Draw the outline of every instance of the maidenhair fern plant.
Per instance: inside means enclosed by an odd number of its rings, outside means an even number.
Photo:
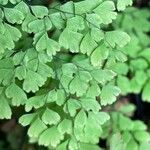
[[[121,49],[130,41],[130,36],[119,28],[114,30],[111,23],[117,18],[118,12],[123,11],[127,6],[132,4],[131,0],[126,1],[122,0],[84,0],[76,2],[70,1],[64,4],[54,2],[48,7],[40,5],[30,5],[26,0],[0,0],[0,39],[0,119],[10,119],[12,115],[11,108],[23,106],[26,110],[20,116],[19,123],[23,126],[28,126],[28,134],[30,142],[37,143],[50,149],[63,150],[96,150],[101,148],[97,146],[99,138],[103,136],[103,124],[107,122],[110,118],[109,114],[103,111],[101,107],[110,105],[116,101],[116,97],[120,94],[121,90],[113,84],[118,73],[109,68],[114,64],[119,64],[127,59],[124,53]],[[118,134],[111,136],[111,149],[114,150]],[[145,133],[146,127],[142,124],[139,128],[138,123],[133,123],[138,125],[133,127]],[[116,112],[117,115],[128,121],[123,115]]]
[[[150,10],[148,9],[144,9],[140,10],[136,8],[128,8],[123,14],[119,15],[117,20],[114,24],[115,29],[116,28],[121,28],[125,31],[130,34],[131,40],[129,44],[122,49],[121,50],[127,55],[128,59],[129,60],[125,63],[117,63],[117,64],[113,66],[115,71],[120,75],[117,78],[117,85],[121,88],[122,92],[122,94],[133,93],[142,93],[142,99],[145,101],[150,102],[150,91],[149,93],[150,85],[150,72],[149,68],[150,62],[150,36],[149,38],[148,34],[150,31],[150,20],[149,22],[150,16]]]

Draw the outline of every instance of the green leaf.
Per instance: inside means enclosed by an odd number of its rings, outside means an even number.
[[[76,73],[77,69],[76,65],[72,63],[66,63],[68,64],[63,64],[62,67],[62,71],[63,75],[70,77],[73,77],[73,74]]]
[[[12,26],[10,26],[10,25],[5,23],[5,27],[7,31],[5,32],[9,32],[7,34],[11,37],[12,41],[18,41],[21,37],[22,35],[20,31],[16,28]]]
[[[33,17],[32,16],[30,21],[29,19],[30,22],[28,22],[28,19],[27,22],[28,27],[27,30],[29,30],[31,32],[35,33],[39,33],[38,36],[40,33],[38,32],[45,32],[51,29],[52,28],[52,24],[50,18],[49,17],[45,17],[42,19],[36,19]]]
[[[76,115],[74,122],[74,133],[77,140],[82,140],[83,136],[84,136],[83,131],[83,130],[85,126],[87,121],[87,117],[85,112],[83,110],[79,110],[81,111]]]
[[[93,27],[95,28],[91,28],[91,34],[90,32],[92,39],[93,37],[94,41],[99,42],[104,39],[104,34],[103,30],[98,29],[100,28]],[[103,46],[103,45],[102,44],[102,46]]]
[[[150,91],[149,93],[150,86],[150,82],[147,82],[145,86],[144,87],[142,94],[142,100],[145,101],[149,102],[150,100]]]
[[[66,49],[70,49],[68,50],[74,53],[77,52],[79,52],[80,49],[79,46],[83,36],[82,34],[69,30],[71,29],[66,28],[61,34],[59,38],[59,42],[62,47]]]
[[[25,106],[25,110],[28,112],[33,108],[37,109],[43,106],[46,102],[46,96],[45,95],[41,95],[39,96],[34,96],[28,99],[26,102]]]
[[[31,23],[36,20],[35,16],[31,15],[33,14],[28,13],[28,14],[24,20],[22,24],[22,30],[28,32],[29,33],[33,32],[31,27],[31,30],[29,27],[29,23]],[[37,30],[38,29],[41,28],[39,29],[41,29],[42,25],[38,26],[35,26]],[[38,21],[38,23],[39,23],[39,22]],[[37,25],[37,24],[36,23],[36,25]],[[35,31],[36,33],[36,30]],[[38,31],[39,31],[40,30],[38,30]]]
[[[136,120],[138,121],[134,121],[134,125],[133,130],[136,130],[134,131],[139,130],[147,130],[147,126],[143,123],[145,122],[140,121]]]
[[[95,13],[99,15],[102,21],[102,23],[107,24],[111,23],[112,21],[112,20],[116,19],[117,13],[115,11],[115,7],[114,2],[110,1],[105,1],[103,2],[97,7],[93,10]]]
[[[45,79],[42,77],[43,76],[33,71],[28,70],[26,74],[26,76],[23,84],[23,88],[26,92],[30,92],[30,91],[34,92],[40,89],[38,88],[40,87],[45,83]]]
[[[112,70],[118,74],[121,75],[127,75],[129,68],[129,66],[127,64],[123,63],[119,62],[121,63],[117,63],[113,66]]]
[[[139,150],[146,150],[150,149],[150,143],[148,142],[144,142],[140,145]]]
[[[60,106],[63,105],[66,99],[66,97],[65,93],[63,89],[59,89],[57,90],[53,90],[48,93],[47,102],[47,103],[56,102],[56,104]]]
[[[59,114],[54,111],[47,108],[43,114],[42,117],[42,121],[46,124],[50,125],[54,125],[58,124],[59,120],[60,122],[60,118]]]
[[[0,4],[5,5],[8,3],[8,0],[0,0]]]
[[[120,134],[118,133],[114,134],[113,134],[110,140],[110,150],[125,150],[125,145],[122,139]]]
[[[48,77],[53,77],[54,76],[54,72],[53,72],[52,68],[45,63],[39,63],[38,66],[37,72],[41,77],[42,75],[43,80],[46,81]]]
[[[125,104],[119,108],[119,111],[124,114],[133,113],[135,110],[136,109],[134,104],[132,104],[128,103],[130,104]]]
[[[63,133],[71,134],[72,132],[72,121],[68,119],[64,119],[63,121],[59,123],[58,127],[57,127],[60,133],[65,134]]]
[[[99,96],[101,92],[101,90],[99,86],[96,82],[97,81],[95,81],[91,82],[91,83],[86,94],[87,97],[94,98],[97,96]]]
[[[76,116],[74,122],[74,128],[81,129],[82,131],[86,123],[87,119],[86,113],[82,110],[80,110],[80,111]]]
[[[39,138],[39,145],[47,146],[52,145],[50,146],[55,147],[61,142],[59,141],[63,140],[64,136],[58,131],[57,127],[53,126],[54,127],[49,128],[42,133]]]
[[[127,144],[126,149],[129,150],[138,150],[138,146],[137,142],[133,139],[131,139]]]
[[[39,117],[31,124],[31,125],[29,129],[28,130],[28,134],[30,137],[37,138],[47,127],[42,121]]]
[[[150,142],[150,134],[148,132],[144,131],[135,131],[134,134],[135,139],[140,142]]]
[[[130,61],[130,65],[133,69],[142,70],[148,68],[148,63],[145,59],[141,58],[137,58],[139,59],[132,60]]]
[[[136,58],[138,54],[139,56],[138,52],[139,53],[141,48],[140,48],[139,44],[139,40],[138,37],[137,37],[130,35],[131,39],[130,41],[122,50],[131,57],[135,58],[135,56]]]
[[[14,83],[13,83],[9,86],[8,87],[5,92],[7,97],[12,99],[12,102],[11,102],[13,106],[18,106],[22,105],[26,103],[27,97],[23,90],[17,85]]]
[[[122,31],[117,30],[115,31],[110,31],[105,33],[106,42],[112,47],[114,48],[116,46],[120,47],[124,47],[130,40],[130,38],[128,34]]]
[[[66,98],[65,91],[61,89],[59,90],[57,90],[57,97],[56,104],[60,106],[63,105],[66,100]]]
[[[87,123],[85,127],[83,135],[80,137],[80,141],[82,141],[86,143],[91,143],[95,144],[98,143],[99,139],[102,134],[102,130],[101,126],[97,125],[95,121],[94,123],[93,120],[88,119]],[[91,123],[92,121],[92,125]]]
[[[15,8],[23,13],[24,15],[28,15],[30,10],[27,4],[26,3],[20,0],[17,1],[21,1],[21,2],[16,5]]]
[[[130,86],[130,82],[128,78],[124,76],[118,76],[117,81],[117,86],[121,89],[121,93],[124,94],[130,93],[131,89]]]
[[[91,57],[91,62],[93,66],[102,66],[103,61],[108,58],[109,53],[109,49],[104,46],[100,46],[98,47],[92,52]]]
[[[105,112],[99,112],[93,113],[95,112],[89,112],[89,117],[93,119],[92,120],[95,122],[96,120],[96,124],[101,125],[102,125],[107,122],[110,118],[110,116]]]
[[[139,56],[146,58],[148,62],[149,61],[150,63],[150,48],[147,48],[143,50],[139,53]]]
[[[81,53],[89,55],[93,52],[92,51],[96,49],[98,45],[97,44],[91,36],[90,33],[87,33],[82,40],[80,47],[80,49]]]
[[[107,82],[112,80],[116,75],[117,74],[113,72],[113,71],[105,69],[105,70],[98,69],[100,70],[96,69],[98,70],[93,70],[91,73],[91,74],[93,77],[97,82],[103,84],[101,85],[105,85]]]
[[[10,84],[13,78],[14,74],[14,67],[13,62],[11,58],[7,58],[5,59],[1,59],[0,62],[0,83],[4,84],[2,85],[6,85]]]
[[[88,83],[92,78],[89,72],[85,71],[81,71],[77,74],[76,74],[75,78],[72,80],[69,86],[70,93],[75,94],[75,92],[77,96],[81,96],[86,93],[86,91],[88,88]]]
[[[99,27],[102,22],[102,20],[99,15],[92,13],[94,14],[86,14],[86,18],[87,22],[89,25],[89,27],[93,28],[93,27],[97,28],[95,27],[99,28]],[[100,32],[99,30],[98,32]],[[102,32],[102,31],[101,30],[101,32]],[[102,35],[102,34],[101,33],[101,35]]]
[[[132,130],[134,126],[134,124],[131,119],[122,115],[119,115],[119,126],[120,130]]]
[[[87,111],[90,111],[91,110],[96,113],[97,112],[101,109],[101,108],[100,104],[95,100],[97,99],[89,98],[84,97],[86,98],[82,97],[84,98],[80,98],[80,102],[82,106],[83,109]]]
[[[117,61],[122,62],[128,61],[126,60],[128,59],[126,55],[126,54],[121,51],[117,50],[115,52],[114,50],[114,55]]]
[[[1,94],[0,92],[0,108],[1,112],[0,115],[0,119],[10,119],[12,114],[11,109],[9,105],[8,100],[5,95],[3,91]]]
[[[128,143],[131,139],[132,141],[132,137],[133,138],[131,133],[128,131],[124,131],[122,134],[122,138],[125,143]]]
[[[87,143],[91,143],[96,144],[99,140],[100,135],[102,134],[102,130],[101,126],[97,123],[96,119],[89,113],[89,115],[87,119],[87,120],[83,133],[81,132],[79,135],[80,141]],[[76,128],[77,132],[79,129],[77,130]],[[91,123],[92,121],[92,125]]]
[[[81,104],[79,103],[80,102],[74,99],[69,99],[67,102],[67,103],[64,108],[64,111],[66,111],[70,113],[70,117],[71,115],[72,117],[76,115],[74,114],[76,114],[78,109],[81,108]]]
[[[125,9],[127,6],[131,6],[133,2],[133,0],[125,0],[127,1],[121,0],[117,0],[117,7],[118,11],[122,11],[125,10]]]
[[[52,23],[57,29],[61,29],[65,28],[65,22],[62,17],[60,12],[55,13],[49,15],[49,16]]]
[[[102,1],[103,0],[92,0],[94,1],[87,0],[83,0],[85,1],[78,2],[74,4],[75,9],[75,13],[80,14],[80,15],[83,14],[90,12],[94,9],[93,8],[97,7]]]
[[[56,55],[56,52],[60,51],[60,47],[58,43],[55,41],[51,39],[49,39],[47,33],[39,32],[41,33],[36,34],[34,39],[34,43],[36,46],[36,50],[40,52],[44,50],[46,50],[46,51],[49,56]]]
[[[47,15],[48,15],[48,9],[46,7],[42,6],[31,6],[31,9],[34,15],[38,18],[42,18]]]
[[[4,13],[7,20],[9,22],[13,24],[18,23],[16,24],[21,24],[25,17],[23,13],[20,11],[14,8],[4,8]]]
[[[48,93],[47,98],[47,102],[49,103],[57,101],[57,91],[56,90],[52,90]]]
[[[70,18],[74,17],[74,5],[73,1],[70,1],[66,3],[61,6],[60,5],[60,9],[63,13],[64,11],[64,17],[66,18]]]
[[[16,76],[19,80],[23,80],[26,76],[26,70],[25,66],[20,66],[16,68],[15,71],[15,78]]]
[[[34,33],[37,33],[45,30],[44,21],[43,20],[35,19],[33,20],[30,22],[29,22],[28,26],[28,30],[29,30]]]
[[[55,148],[57,149],[55,150],[66,150],[66,148],[68,144],[68,140],[64,142],[63,142]]]
[[[77,31],[84,30],[85,26],[85,23],[83,17],[79,16],[74,16],[76,17],[73,17],[67,20],[67,27],[69,30],[77,32]]]
[[[69,142],[69,147],[68,145],[69,149],[78,149],[79,147],[79,145],[75,137],[73,136]]]
[[[135,73],[135,77],[136,81],[138,84],[143,86],[144,84],[147,80],[147,78],[148,78],[146,73],[142,71],[136,71]],[[142,77],[142,81],[141,79]]]
[[[109,85],[105,85],[102,89],[100,97],[101,98],[100,101],[101,105],[107,106],[106,105],[114,103],[116,100],[116,98],[120,93],[121,92],[119,88],[115,86],[111,85],[107,84]]]
[[[142,85],[138,84],[135,78],[134,77],[130,80],[130,84],[131,90],[133,93],[139,93],[141,91],[142,87]]]
[[[30,125],[36,115],[35,113],[30,113],[32,114],[26,114],[22,116],[19,118],[19,122],[22,126],[26,126]]]
[[[3,34],[4,34],[1,38],[0,36],[1,40],[0,44],[2,48],[1,49],[1,53],[4,53],[7,49],[10,50],[14,49],[15,45],[15,42],[19,40],[21,37],[21,32],[16,28],[6,23],[2,26],[4,27],[2,35]]]
[[[17,65],[21,64],[23,59],[25,55],[25,52],[21,51],[17,53],[13,56],[13,59],[14,65]]]

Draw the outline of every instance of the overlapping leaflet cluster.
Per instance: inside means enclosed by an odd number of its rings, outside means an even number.
[[[130,119],[130,115],[134,110],[135,109],[133,105],[132,104],[128,104],[123,106],[122,106],[118,109],[120,110],[115,110],[115,111],[110,113],[111,118],[108,122],[103,125],[103,129],[104,131],[102,137],[107,140],[107,143],[110,150],[146,150],[150,149],[150,135],[148,131],[147,132],[147,127],[142,121],[136,120],[132,120]]]
[[[121,89],[124,95],[125,94],[130,93],[134,93],[139,94],[137,93],[142,93],[142,100],[150,102],[150,95],[149,91],[150,85],[150,68],[149,70],[150,62],[150,38],[148,34],[150,31],[150,20],[149,22],[150,16],[150,10],[146,9],[138,10],[140,9],[132,8],[128,8],[124,13],[124,14],[119,15],[118,19],[114,25],[115,28],[120,28],[130,34],[131,40],[129,44],[122,49],[121,50],[127,55],[128,59],[129,60],[125,63],[118,63],[114,68],[114,69],[119,75],[117,79],[117,83],[118,85]]]
[[[126,32],[130,35],[131,39],[130,43],[124,47],[119,49],[120,51],[124,52],[127,57],[127,61],[124,63],[121,62],[113,63],[109,66],[113,70],[118,74],[114,83],[118,85],[122,91],[121,95],[126,95],[130,93],[134,93],[138,94],[142,92],[142,99],[145,101],[150,101],[149,92],[150,85],[149,80],[149,72],[150,50],[149,48],[150,38],[148,35],[150,28],[150,24],[149,20],[150,16],[150,11],[146,9],[141,10],[134,8],[127,8],[123,13],[118,15],[116,22],[114,22],[113,27],[116,29],[121,29]],[[113,150],[146,150],[150,149],[150,135],[145,124],[142,121],[130,119],[130,113],[134,112],[134,108],[132,104],[124,105],[120,108],[114,109],[114,111],[110,110],[110,120],[105,123],[102,127],[103,129],[103,133],[101,137],[102,139],[106,139],[108,149]],[[111,107],[114,108],[114,106]]]
[[[102,129],[101,125],[110,119],[107,113],[100,111],[101,107],[113,103],[120,92],[119,88],[110,83],[117,74],[111,70],[106,68],[105,63],[111,64],[113,62],[124,61],[125,55],[118,49],[125,46],[131,39],[126,33],[119,30],[107,31],[108,25],[117,17],[116,9],[120,10],[124,10],[126,6],[131,4],[131,0],[124,3],[120,0],[115,3],[110,0],[86,0],[76,3],[71,1],[63,5],[59,5],[48,8],[41,6],[30,6],[20,0],[5,0],[0,0],[1,7],[0,12],[0,39],[0,99],[0,119],[10,119],[12,114],[10,107],[24,105],[27,113],[20,118],[19,122],[24,126],[29,126],[28,134],[32,142],[37,142],[41,145],[54,149],[67,150],[67,149],[74,150],[78,149],[89,150],[100,149],[93,144],[97,144],[102,133]]]

